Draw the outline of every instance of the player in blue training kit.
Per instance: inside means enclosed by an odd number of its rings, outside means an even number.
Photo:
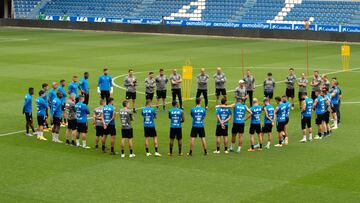
[[[258,135],[258,140],[259,146],[258,150],[262,151],[262,146],[261,127],[261,121],[260,117],[262,112],[262,108],[259,104],[257,99],[255,97],[253,100],[253,105],[250,109],[251,113],[252,112],[251,118],[250,131],[249,129],[250,138],[251,148],[248,149],[248,152],[253,152],[255,151],[254,146],[254,133],[256,132]]]
[[[62,94],[61,92],[57,92],[56,96],[51,102],[51,113],[53,126],[52,131],[52,141],[54,142],[61,143],[63,142],[59,140],[59,134],[61,122],[61,120],[63,113],[62,107],[62,103],[61,98],[62,100]]]
[[[196,98],[196,106],[191,109],[191,116],[193,120],[192,122],[192,126],[190,138],[190,149],[188,155],[188,156],[192,156],[193,148],[195,143],[195,139],[198,135],[200,137],[202,144],[204,152],[204,155],[207,155],[207,149],[205,137],[204,120],[206,116],[206,109],[202,107],[201,106],[202,99],[200,98]]]
[[[46,116],[46,112],[48,108],[48,103],[46,99],[45,101],[45,91],[41,90],[39,93],[39,97],[36,99],[37,115],[38,128],[37,131],[37,139],[46,141],[47,139],[43,136],[43,132],[45,123]]]
[[[314,108],[316,116],[316,123],[318,127],[318,135],[314,138],[315,140],[322,139],[322,137],[324,134],[324,129],[326,128],[325,124],[326,106],[326,99],[322,96],[326,94],[326,91],[325,93],[320,90],[318,90],[314,93],[316,94],[316,99],[315,99],[313,108]]]
[[[275,100],[278,105],[275,109],[275,116],[277,123],[277,129],[279,141],[279,143],[274,146],[276,147],[281,147],[283,146],[283,142],[285,138],[286,135],[285,132],[286,118],[287,106],[282,100],[280,97],[276,97]]]
[[[110,96],[113,92],[113,90],[112,77],[108,75],[108,70],[106,67],[103,71],[104,74],[103,75],[99,77],[98,81],[98,85],[97,90],[103,100],[105,99],[107,103],[108,104]]]
[[[330,91],[331,100],[332,108],[332,116],[334,121],[334,125],[332,129],[334,129],[334,130],[338,128],[338,120],[340,98],[340,94],[341,92],[339,88],[338,87],[338,82],[335,80],[333,80],[331,84],[332,84],[332,87]]]
[[[61,126],[64,127],[65,127],[67,122],[65,117],[66,117],[65,107],[66,105],[67,95],[67,91],[65,89],[66,81],[62,79],[61,81],[60,79],[60,86],[58,88],[58,92],[61,92],[62,94],[62,99],[61,97],[62,105],[62,110],[63,112]]]
[[[84,98],[81,94],[79,97],[79,102],[75,105],[77,121],[77,132],[76,146],[80,147],[80,133],[82,137],[82,146],[84,149],[88,149],[90,148],[86,143],[86,137],[88,128],[87,121],[87,117],[90,113],[90,112],[86,104],[82,103],[84,102]]]
[[[170,121],[170,143],[168,156],[172,156],[173,151],[173,147],[174,139],[176,138],[178,142],[179,157],[183,155],[182,150],[182,123],[185,121],[184,116],[183,110],[179,108],[178,103],[177,101],[173,101],[172,104],[173,108],[169,110],[169,113],[168,113]]]
[[[57,93],[58,85],[56,82],[53,82],[52,85],[52,89],[49,90],[48,98],[50,111],[51,111],[52,107],[51,103],[52,103],[53,100],[57,97]]]
[[[31,133],[30,135],[29,129],[31,128],[33,133],[35,136],[35,130],[33,125],[32,108],[32,96],[34,93],[34,88],[30,87],[28,90],[28,92],[25,96],[24,104],[23,106],[22,113],[25,114],[26,122],[26,136],[33,136]]]
[[[149,139],[150,137],[153,138],[154,142],[155,152],[155,156],[160,157],[161,155],[158,151],[158,143],[157,132],[156,132],[154,119],[156,118],[156,114],[155,109],[151,107],[151,100],[146,100],[146,106],[142,108],[142,112],[144,127],[145,144],[146,152],[146,156],[151,156],[151,154],[149,151]]]
[[[282,95],[282,100],[286,107],[286,115],[285,113],[286,118],[284,131],[285,135],[285,139],[283,141],[285,142],[282,144],[288,145],[288,133],[287,128],[289,121],[289,116],[291,108],[291,104],[288,100],[287,96],[285,94],[283,97]]]
[[[68,88],[68,92],[69,96],[71,94],[75,94],[76,98],[76,103],[79,102],[78,86],[77,79],[78,81],[78,77],[77,76],[73,76],[72,80],[73,81],[69,83]]]
[[[87,106],[88,105],[89,99],[89,84],[88,82],[89,74],[90,73],[86,72],[84,73],[84,77],[80,80],[79,85],[78,87],[81,93],[84,97],[84,102]]]
[[[265,114],[264,117],[264,125],[262,128],[261,136],[263,141],[264,134],[267,133],[268,135],[268,139],[265,149],[270,149],[270,147],[272,139],[272,129],[274,125],[274,118],[275,108],[270,104],[269,99],[265,98],[264,101],[264,105],[263,109]],[[257,147],[256,145],[255,149]]]
[[[109,103],[103,107],[102,120],[103,120],[104,128],[104,135],[102,139],[102,149],[104,153],[106,149],[105,147],[106,145],[106,139],[109,134],[111,137],[111,141],[110,139],[111,145],[111,154],[114,155],[115,155],[115,150],[114,150],[116,134],[115,122],[116,112],[115,114],[115,109],[113,105],[114,100],[113,98],[109,98]]]
[[[216,116],[217,120],[216,135],[216,150],[212,153],[216,154],[220,154],[220,150],[221,138],[222,136],[224,139],[224,153],[226,154],[230,153],[228,151],[228,121],[231,120],[232,116],[231,110],[229,108],[217,107],[216,108]],[[227,105],[227,100],[224,98],[222,98],[221,101],[221,105]]]
[[[48,124],[49,111],[48,111],[50,104],[50,102],[47,91],[49,90],[49,87],[47,83],[43,83],[42,85],[42,89],[44,92],[44,97],[43,97],[47,104],[46,112],[45,113],[46,115],[44,121],[44,127],[43,131],[45,132],[49,132],[51,129]]]
[[[307,127],[309,131],[309,141],[312,141],[312,130],[311,121],[313,105],[313,100],[310,98],[305,94],[304,95],[303,93],[302,98],[304,102],[302,102],[301,117],[301,126],[303,134],[303,136],[302,140],[299,141],[302,143],[303,143],[307,141],[306,133],[307,129],[306,131]]]
[[[242,144],[244,131],[245,124],[245,120],[249,119],[252,113],[248,107],[244,104],[245,102],[244,100],[240,99],[234,104],[225,106],[221,105],[218,107],[229,108],[233,108],[234,114],[233,118],[232,135],[232,139],[229,151],[233,153],[236,140],[236,136],[239,135],[239,142],[238,146],[237,153],[240,153],[241,151]],[[245,119],[246,113],[248,111],[248,115]]]

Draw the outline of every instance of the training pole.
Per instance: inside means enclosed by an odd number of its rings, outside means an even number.
[[[242,49],[242,77],[244,78],[245,73],[244,60],[244,49]]]
[[[306,65],[307,71],[307,75],[308,77],[310,73],[309,72],[309,40],[307,40],[306,43]]]

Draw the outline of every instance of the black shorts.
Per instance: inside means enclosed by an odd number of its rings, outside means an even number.
[[[170,128],[170,136],[169,134],[170,139],[174,139],[176,138],[177,140],[181,140],[182,138],[182,128]]]
[[[101,95],[100,93],[101,97],[101,99],[105,99],[110,97],[110,91],[101,91]]]
[[[55,117],[53,117],[53,125],[60,126],[61,122],[61,118]]]
[[[302,117],[301,122],[302,131],[303,130],[307,128],[305,127],[310,128],[311,128],[311,117]]]
[[[39,126],[44,126],[45,124],[45,116],[37,116],[38,127]]]
[[[302,97],[303,95],[307,95],[307,93],[305,92],[298,92],[298,97],[299,101],[303,101],[304,99]]]
[[[190,136],[194,138],[196,138],[198,136],[201,138],[205,137],[205,131],[204,127],[192,127]]]
[[[339,104],[333,104],[333,105],[332,109],[333,113],[338,113],[339,111]]]
[[[317,125],[323,124],[322,123],[324,120],[325,122],[325,113],[323,114],[317,114],[316,117],[316,121],[315,121]]]
[[[330,113],[328,110],[324,115],[324,120],[326,124],[329,124],[330,114]]]
[[[127,100],[131,99],[135,100],[136,98],[136,92],[126,92],[126,98]]]
[[[154,93],[145,93],[145,96],[146,100],[151,100],[152,101],[154,97]]]
[[[78,133],[87,133],[88,128],[87,123],[77,123],[77,129]]]
[[[293,89],[288,89],[287,87],[286,92],[286,96],[289,98],[294,98],[295,96],[295,90]]]
[[[122,138],[126,138],[129,139],[133,138],[133,129],[132,128],[130,129],[122,129],[121,132],[122,134]]]
[[[262,128],[262,133],[271,133],[272,131],[273,125],[270,123],[266,123]]]
[[[104,135],[104,127],[102,126],[96,126],[96,136],[99,137]]]
[[[232,134],[236,134],[240,133],[238,134],[243,134],[244,132],[244,128],[245,124],[243,123],[233,123],[232,130]]]
[[[68,120],[68,124],[67,129],[74,130],[78,129],[77,128],[77,120],[76,119],[74,120]]]
[[[33,119],[32,114],[33,113],[25,113],[25,117],[27,122],[32,122]]]
[[[104,129],[104,135],[108,135],[115,136],[116,134],[116,130],[115,125],[108,125],[106,129]]]
[[[271,99],[273,98],[273,92],[270,92],[264,91],[264,97]]]
[[[222,128],[221,125],[217,125],[216,130],[216,136],[228,136],[228,126],[225,125],[225,129]]]
[[[277,125],[277,132],[281,132],[285,130],[285,124],[286,126],[285,122],[278,122]]]
[[[157,137],[157,133],[155,127],[144,127],[144,136],[147,137]]]
[[[223,95],[224,97],[227,93],[226,92],[226,89],[225,88],[219,89],[217,87],[215,94],[217,96]]]
[[[288,125],[289,121],[289,117],[286,117],[285,124],[286,125]]]
[[[158,90],[156,91],[157,99],[163,98],[161,99],[164,99],[166,98],[166,92],[168,91],[164,90]]]
[[[262,133],[261,132],[261,124],[252,124],[250,125],[249,134],[254,134],[256,132],[258,134]]]

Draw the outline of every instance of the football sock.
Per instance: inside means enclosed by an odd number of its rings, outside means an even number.
[[[225,147],[225,151],[227,151],[227,149],[229,148]]]
[[[204,153],[207,154],[207,149],[204,149]]]
[[[130,154],[133,154],[133,150],[131,148],[130,150]]]
[[[220,147],[217,146],[216,151],[220,151]]]
[[[190,150],[189,153],[189,155],[192,155],[192,150]]]
[[[279,144],[281,145],[282,144],[282,140],[279,140]]]
[[[102,150],[105,151],[105,145],[102,145]]]
[[[155,147],[155,152],[158,152],[158,147]]]
[[[122,148],[121,153],[122,154],[124,154],[124,150]],[[131,154],[131,153],[130,152],[130,154]]]
[[[114,147],[111,147],[111,152],[114,152]]]
[[[251,145],[251,149],[254,149],[254,145]]]
[[[149,153],[149,148],[146,148],[146,153]]]
[[[173,151],[173,148],[171,146],[169,150],[170,152],[171,155]]]
[[[78,139],[76,139],[76,145],[79,146],[80,144],[80,140]]]
[[[262,147],[262,144],[259,145],[261,150]]]
[[[180,146],[179,146],[179,153],[180,155],[182,151],[182,147]]]
[[[84,147],[88,146],[86,145],[86,141],[82,141],[83,148]]]

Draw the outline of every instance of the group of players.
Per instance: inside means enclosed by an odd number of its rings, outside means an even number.
[[[307,95],[307,87],[309,83],[304,73],[297,79],[292,68],[289,69],[289,74],[284,81],[286,85],[285,95],[281,97],[275,97],[276,107],[271,106],[276,82],[271,73],[267,73],[267,78],[263,81],[264,95],[263,107],[253,95],[256,87],[254,77],[248,69],[246,75],[239,83],[239,86],[234,90],[235,104],[227,104],[227,92],[225,86],[227,79],[221,68],[219,67],[213,77],[215,82],[216,110],[217,125],[216,130],[216,146],[215,155],[220,153],[221,136],[224,141],[224,154],[234,150],[237,136],[238,142],[237,152],[241,153],[242,140],[246,121],[250,118],[250,139],[251,147],[247,151],[252,152],[263,149],[263,138],[266,133],[268,138],[265,148],[269,149],[272,141],[272,129],[275,123],[278,134],[278,143],[274,146],[281,147],[288,144],[288,137],[287,126],[289,122],[290,109],[294,109],[295,85],[299,87],[298,97],[300,106],[303,137],[299,142],[305,142],[313,140],[312,132],[311,119],[314,110],[316,115],[316,123],[318,127],[318,133],[313,139],[319,139],[330,134],[330,129],[337,129],[340,122],[340,106],[342,94],[335,76],[330,82],[325,75],[320,76],[318,71],[315,71],[310,84],[312,88],[311,99]],[[29,88],[28,94],[26,94],[23,109],[26,119],[26,136],[36,135],[38,140],[47,140],[43,133],[51,130],[53,142],[63,143],[59,138],[60,126],[67,126],[66,133],[66,144],[86,148],[91,148],[87,145],[88,117],[90,111],[87,106],[89,101],[89,73],[85,72],[83,77],[78,84],[78,78],[74,75],[66,90],[66,81],[61,79],[60,84],[53,82],[50,91],[48,84],[44,83],[36,100],[38,128],[35,133],[32,115],[32,97],[35,88]],[[185,120],[182,104],[181,88],[182,78],[174,68],[168,80],[163,69],[159,69],[159,76],[154,77],[154,73],[150,71],[145,81],[145,89],[146,105],[141,110],[143,120],[146,156],[151,156],[149,148],[149,138],[153,139],[155,151],[154,155],[159,157],[157,134],[154,121],[157,115],[157,110],[152,107],[155,91],[157,100],[155,106],[159,109],[159,103],[162,99],[163,110],[166,110],[167,85],[170,81],[172,97],[172,108],[167,112],[170,120],[170,143],[168,155],[173,155],[174,140],[178,140],[178,154],[183,156],[182,147],[182,124]],[[104,68],[104,74],[98,80],[97,90],[101,98],[99,106],[94,109],[92,118],[96,134],[95,148],[99,148],[99,142],[101,141],[103,153],[107,151],[106,144],[107,137],[110,136],[111,154],[116,154],[114,149],[116,135],[114,99],[110,96],[113,92],[112,77],[108,74],[108,70]],[[132,125],[133,115],[136,111],[136,95],[138,82],[131,68],[124,80],[124,86],[126,90],[126,98],[122,103],[122,108],[118,111],[121,122],[121,157],[125,157],[125,142],[128,141],[129,151],[129,157],[135,157],[133,150],[133,129]],[[200,74],[196,77],[197,81],[196,106],[191,109],[192,124],[189,155],[192,155],[194,145],[196,137],[200,137],[205,156],[207,152],[204,123],[208,106],[208,81],[210,77],[206,74],[205,69],[201,69]],[[232,135],[230,147],[228,145],[228,128],[231,118],[233,122],[231,131]],[[331,114],[335,126],[331,128],[329,124]],[[258,143],[255,144],[254,133],[258,134]],[[263,127],[261,125],[261,115],[264,111]],[[202,105],[201,94],[205,101],[205,109]],[[244,104],[248,99],[250,108]],[[51,121],[52,129],[49,128],[48,120]],[[309,137],[307,140],[307,128],[309,132]],[[132,100],[132,111],[129,105]],[[34,134],[29,134],[30,128]],[[80,136],[82,141],[80,145]]]

